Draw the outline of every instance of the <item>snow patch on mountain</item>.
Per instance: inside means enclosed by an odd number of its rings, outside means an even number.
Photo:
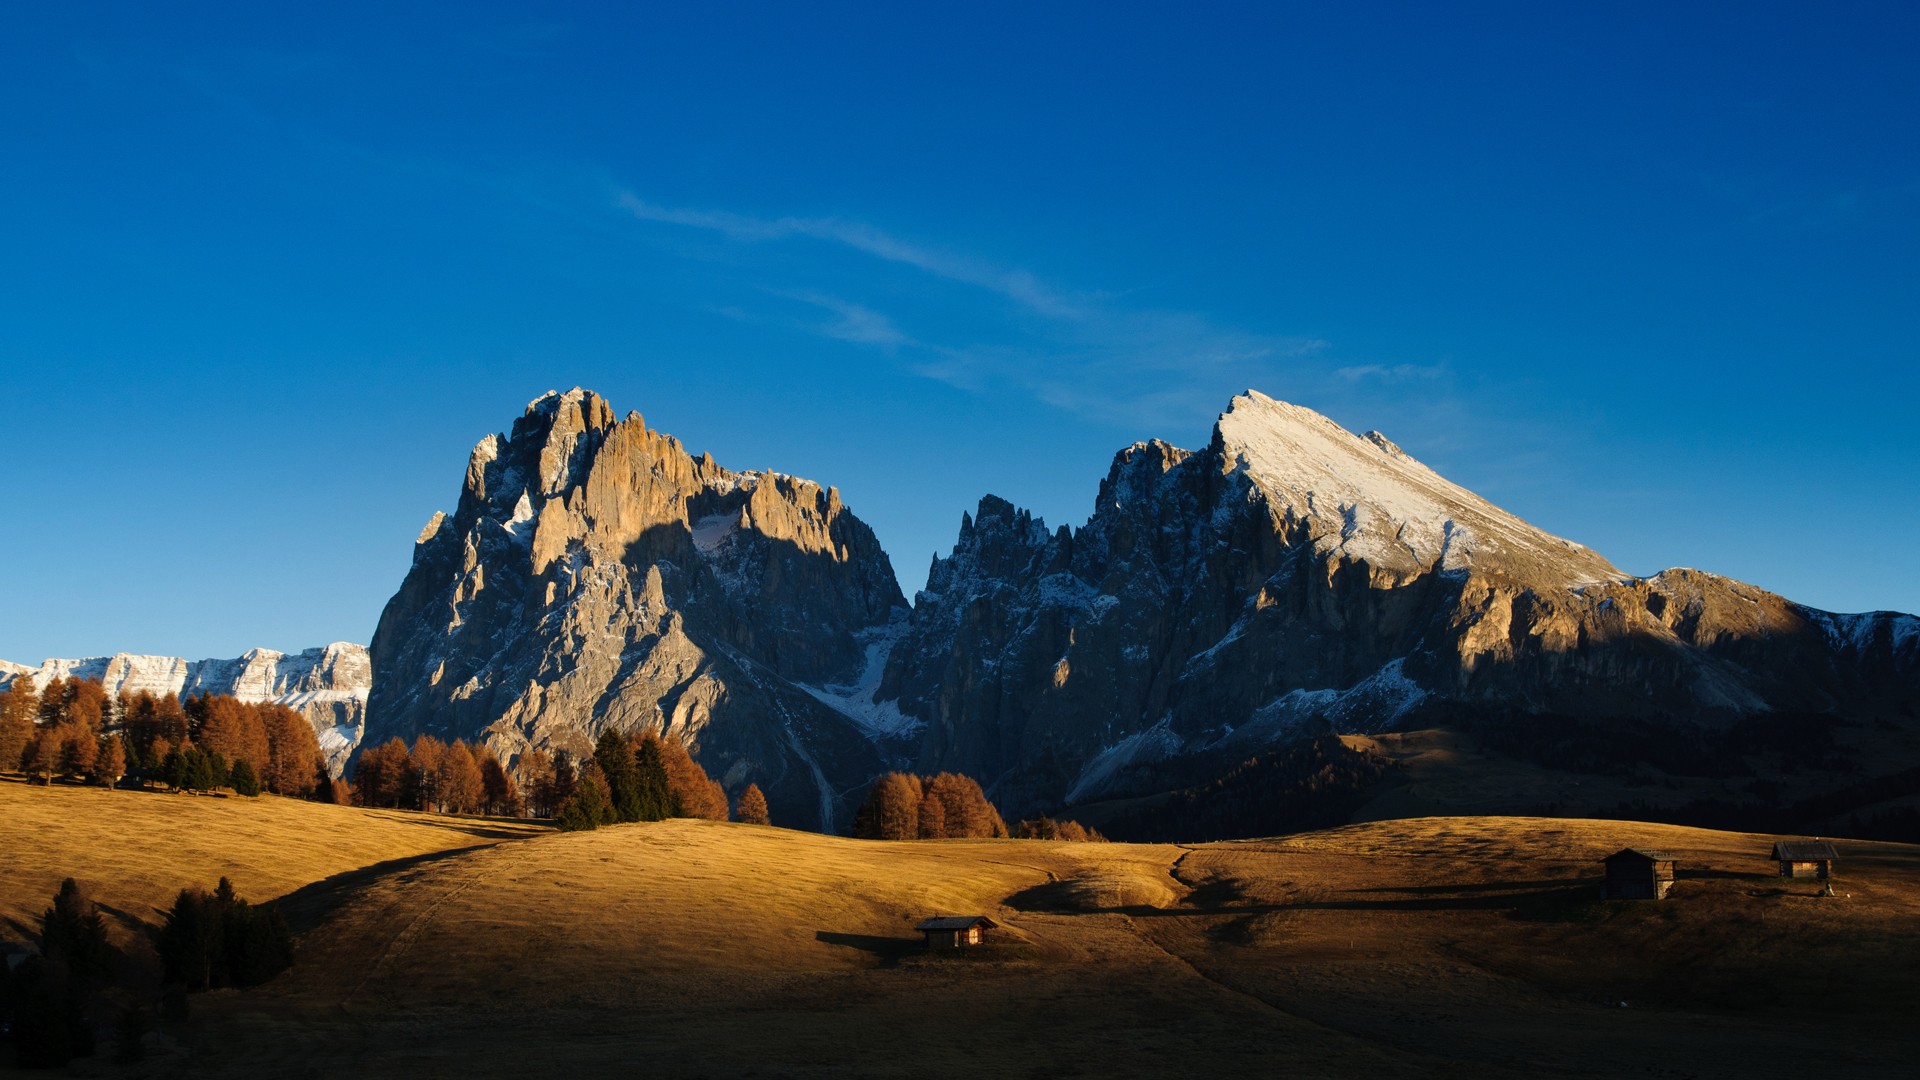
[[[1163,716],[1155,725],[1126,737],[1092,757],[1082,769],[1065,798],[1068,805],[1098,794],[1122,769],[1162,761],[1179,754],[1184,746],[1183,740],[1171,730],[1171,716]]]
[[[855,682],[848,684],[800,685],[809,695],[850,720],[873,741],[900,743],[918,734],[925,726],[924,722],[903,713],[895,700],[876,701],[875,696],[883,679],[888,658],[908,629],[908,617],[902,612],[887,625],[861,631],[857,636],[866,647],[864,665]]]

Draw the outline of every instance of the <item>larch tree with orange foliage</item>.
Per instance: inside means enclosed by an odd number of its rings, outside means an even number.
[[[735,820],[746,824],[771,825],[767,802],[760,788],[751,782],[739,798],[735,814]]]
[[[724,821],[728,815],[728,802],[723,788],[709,777],[703,768],[694,760],[688,747],[678,737],[668,736],[659,739],[662,764],[666,772],[673,816]]]
[[[33,739],[40,697],[33,687],[31,679],[23,675],[16,678],[6,692],[0,695],[0,770],[10,771],[23,769],[28,749]]]
[[[468,744],[463,740],[456,740],[442,752],[438,766],[436,792],[439,804],[446,812],[467,814],[478,812],[485,797],[485,788],[482,773]]]

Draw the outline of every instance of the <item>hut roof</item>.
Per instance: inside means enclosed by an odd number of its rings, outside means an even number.
[[[1837,853],[1830,842],[1822,840],[1803,840],[1801,841],[1779,841],[1774,844],[1772,858],[1778,861],[1837,861]]]
[[[1671,853],[1647,849],[1626,848],[1607,857],[1602,861],[1610,863],[1617,860],[1628,859],[1650,862],[1667,862],[1676,861]]]
[[[944,930],[962,930],[977,926],[991,929],[999,925],[985,916],[950,916],[928,918],[919,923],[915,929],[921,931]]]

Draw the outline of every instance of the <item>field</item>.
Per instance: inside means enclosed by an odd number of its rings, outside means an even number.
[[[43,907],[62,856],[90,865],[97,893],[134,914],[177,885],[224,871],[260,900],[279,894],[300,936],[295,968],[262,988],[196,996],[192,1021],[133,1072],[145,1075],[421,1076],[604,1075],[815,1077],[870,1076],[1603,1076],[1908,1075],[1920,1058],[1911,1020],[1920,997],[1920,847],[1841,842],[1840,898],[1774,877],[1766,837],[1617,822],[1487,817],[1384,821],[1271,840],[1187,846],[1083,845],[1021,841],[866,842],[729,823],[673,821],[566,835],[491,823],[315,806],[2,786],[0,860],[31,852],[33,872],[0,871],[8,917]],[[1628,844],[1663,847],[1679,856],[1681,880],[1668,902],[1596,901],[1599,858]],[[928,914],[987,914],[1006,926],[985,949],[928,955],[910,927]],[[277,832],[220,872],[226,842],[262,836],[262,814]],[[58,813],[32,805],[51,795],[68,801]],[[117,1076],[121,1067],[87,1062],[85,1072]],[[34,817],[33,837],[10,826]]]

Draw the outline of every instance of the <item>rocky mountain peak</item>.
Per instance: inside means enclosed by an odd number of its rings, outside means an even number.
[[[423,530],[408,577],[383,614],[371,647],[377,677],[369,708],[370,735],[484,737],[508,759],[530,746],[585,750],[604,728],[671,730],[687,739],[716,773],[751,777],[796,820],[832,821],[852,780],[814,772],[814,748],[833,743],[850,768],[876,760],[866,733],[807,688],[859,681],[872,636],[906,608],[890,565],[869,528],[846,509],[838,489],[776,472],[730,472],[707,455],[695,458],[672,436],[648,429],[638,411],[619,419],[603,397],[579,388],[534,399],[507,434],[484,437],[471,455],[456,512]]]
[[[1358,437],[1322,414],[1251,390],[1234,398],[1215,426],[1214,447],[1225,469],[1243,472],[1261,489],[1277,516],[1306,523],[1320,552],[1367,563],[1372,571],[1404,581],[1433,570],[1491,572],[1542,585],[1572,586],[1620,579],[1625,576],[1597,552],[1539,529],[1435,473],[1378,432]]]

